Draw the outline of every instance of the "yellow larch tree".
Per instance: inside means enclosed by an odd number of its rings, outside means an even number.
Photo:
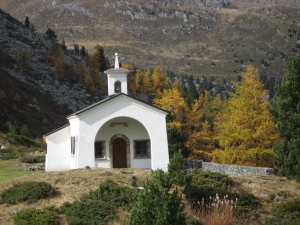
[[[128,87],[132,94],[135,95],[136,95],[136,90],[135,73],[135,69],[132,65],[128,64],[125,64],[121,67],[128,70],[129,70],[131,71],[127,73],[127,75]]]
[[[273,155],[272,148],[274,144],[278,139],[278,134],[275,129],[275,125],[268,110],[270,104],[265,91],[261,82],[259,82],[259,75],[258,70],[248,65],[247,71],[243,75],[241,85],[235,85],[236,90],[235,93],[231,93],[231,98],[226,101],[223,110],[217,117],[217,138],[221,147],[221,149],[214,151],[215,155],[218,161],[222,163],[243,165],[256,166],[273,166]]]
[[[136,70],[135,79],[136,91],[138,92],[142,92],[143,90],[144,76],[144,72],[142,70],[138,69]]]
[[[63,63],[64,58],[61,56],[62,57],[55,58],[54,68],[53,66],[52,71],[52,72],[57,80],[59,80],[59,81],[64,78],[65,70],[64,66],[65,68],[64,61]]]
[[[6,97],[6,95],[4,91],[5,90],[0,90],[0,101],[5,101]]]
[[[180,132],[179,140],[181,137],[185,137],[181,147],[190,154],[189,157],[197,159],[201,159],[206,161],[210,161],[212,157],[212,153],[215,148],[217,141],[213,136],[214,132],[210,130],[210,125],[205,119],[205,105],[208,98],[203,94],[197,99],[193,102],[191,110],[184,100],[183,94],[181,90],[181,86],[178,81],[173,84],[171,89],[163,91],[160,97],[155,97],[154,104],[159,107],[169,111],[172,118],[168,123],[168,127],[172,129],[175,128]]]
[[[166,77],[165,80],[164,85],[165,83],[165,89],[171,89],[173,84],[173,83],[170,77]]]
[[[77,72],[77,67],[75,63],[73,62],[72,61],[71,73],[72,71],[73,75],[76,75],[78,71]]]
[[[152,77],[150,69],[148,69],[144,74],[143,88],[143,92],[147,94],[149,96],[153,93],[152,89],[153,91]]]
[[[79,72],[79,82],[82,83],[84,82],[84,78],[85,78],[87,72],[85,62],[83,61],[81,61],[81,65],[80,63],[78,74]]]
[[[162,73],[161,68],[160,66],[156,66],[154,69],[152,77],[153,81],[153,88],[154,92],[157,92],[159,90],[162,92],[165,88],[165,82],[164,84],[165,80],[164,75]]]
[[[188,128],[186,130],[188,133],[187,147],[192,150],[190,157],[192,158],[201,159],[205,161],[211,161],[212,157],[212,153],[216,148],[217,141],[214,137],[214,133],[212,129],[210,129],[210,124],[206,121],[205,116],[206,116],[205,111],[205,106],[208,102],[209,98],[206,95],[210,96],[208,91],[204,93],[206,94],[201,94],[198,99],[195,100],[190,111],[190,113],[187,120],[187,124]]]
[[[181,149],[184,156],[187,157],[190,151],[186,146],[187,136],[185,132],[187,118],[189,113],[189,109],[186,104],[182,95],[181,91],[175,87],[171,89],[167,90],[166,89],[162,92],[160,97],[154,99],[154,105],[166,110],[170,112],[169,116],[167,117],[168,125],[167,123],[168,135],[169,153],[171,157],[176,152]]]
[[[94,46],[95,51],[93,55],[94,60],[95,58],[95,62],[97,65],[98,69],[100,72],[104,72],[106,70],[110,68],[106,58],[105,57],[104,50],[102,46],[98,44],[96,44],[95,48]]]
[[[179,89],[175,88],[174,88],[167,90],[165,89],[162,93],[162,94],[161,98],[155,98],[154,101],[154,105],[163,109],[169,111],[173,119],[168,125],[172,127],[175,126],[179,131],[183,131],[185,125],[187,121],[187,118],[189,114],[189,109],[186,104],[182,95],[182,93]]]
[[[32,57],[27,51],[23,50],[18,54],[18,58],[20,66],[22,71],[25,69],[26,69],[30,68],[31,64],[30,66],[30,61]]]
[[[89,88],[92,93],[95,92],[95,84],[92,78],[89,74],[87,74],[84,79],[84,85],[88,88]]]
[[[223,104],[220,94],[218,94],[214,97],[211,96],[207,90],[205,90],[205,96],[208,96],[206,100],[205,109],[205,120],[209,123],[210,129],[210,130],[214,130],[215,117],[216,117],[218,113],[222,110]]]

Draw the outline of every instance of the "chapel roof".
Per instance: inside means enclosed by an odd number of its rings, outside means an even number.
[[[154,108],[158,109],[165,112],[169,113],[169,111],[165,110],[164,110],[160,108],[144,102],[140,100],[130,96],[123,93],[119,93],[117,94],[111,95],[104,99],[87,107],[76,112],[68,116],[67,117],[67,118],[73,116],[78,115],[95,107],[111,100],[120,96],[125,96],[130,98],[147,105]]]
[[[52,131],[42,136],[44,137],[49,136],[49,135],[54,133],[65,128],[69,126],[70,124],[69,123],[67,124]]]

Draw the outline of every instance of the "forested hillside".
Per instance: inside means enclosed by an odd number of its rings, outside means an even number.
[[[99,72],[111,67],[104,53],[103,49],[100,45],[96,45],[94,54],[90,56],[81,48],[80,53],[73,50],[68,50],[64,44],[56,42],[56,35],[54,31],[49,28],[45,33],[36,33],[28,23],[23,24],[6,13],[0,10],[0,28],[2,33],[0,39],[1,46],[0,57],[0,69],[1,73],[0,92],[1,109],[0,120],[0,130],[7,131],[7,127],[6,123],[9,121],[20,129],[23,125],[28,128],[30,134],[34,137],[39,136],[63,125],[66,123],[65,117],[73,112],[82,108],[105,97],[106,92],[103,84],[104,80],[100,79]]]

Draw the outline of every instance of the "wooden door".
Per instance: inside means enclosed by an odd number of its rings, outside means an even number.
[[[126,141],[122,138],[116,138],[113,142],[113,168],[126,168],[127,166],[126,148]]]

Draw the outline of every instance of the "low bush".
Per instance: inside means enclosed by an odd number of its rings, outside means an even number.
[[[184,170],[183,160],[183,156],[181,152],[181,150],[177,151],[179,152],[175,152],[173,157],[168,165],[168,175],[173,183],[177,185],[184,186],[189,184],[191,180],[191,176],[186,174],[186,170]]]
[[[42,148],[38,147],[27,147],[21,146],[23,147],[15,146],[9,146],[9,147],[2,149],[0,149],[0,153],[4,153],[4,155],[0,156],[0,159],[7,160],[17,158],[22,156],[21,161],[25,163],[31,163],[31,160],[25,160],[26,157],[23,155],[30,153],[32,153],[38,151],[42,152],[43,150]],[[36,156],[35,159],[36,157],[35,163],[40,163],[44,162],[44,156]]]
[[[112,205],[109,203],[104,202],[100,200],[88,199],[82,199],[79,201],[77,200],[72,203],[66,202],[62,205],[60,209],[62,213],[66,214],[66,219],[69,225],[81,225],[85,224],[94,225],[102,225],[107,224],[107,222],[111,221],[115,218],[116,212]]]
[[[217,195],[221,196],[225,196],[236,201],[237,200],[236,206],[236,210],[238,210],[241,216],[247,216],[247,214],[258,206],[259,202],[254,195],[245,191],[238,192],[231,192],[230,189],[232,182],[229,176],[224,174],[216,173],[208,171],[204,171],[200,169],[192,171],[194,172],[191,175],[191,182],[185,188],[186,196],[190,203],[193,202],[203,202],[201,201],[209,202],[212,197]]]
[[[0,147],[0,153],[8,153],[12,151],[8,148],[5,148],[1,149]]]
[[[36,151],[43,151],[43,149],[38,147],[16,147],[16,146],[12,149],[15,149],[13,150],[19,153],[32,153]]]
[[[39,156],[23,156],[20,161],[24,163],[41,163],[45,162],[45,156],[43,155]]]
[[[12,134],[7,134],[6,137],[9,142],[10,143],[16,145],[18,145],[31,146],[35,144],[33,140],[30,138],[24,135]]]
[[[259,200],[252,194],[248,192],[244,191],[243,191],[239,193],[229,193],[229,196],[233,199],[237,199],[237,205],[236,207],[239,212],[241,216],[247,216],[247,214],[252,212],[258,205],[259,207]]]
[[[28,208],[18,212],[17,214],[13,216],[14,223],[17,225],[57,225],[61,224],[60,221],[59,214],[58,216],[57,212],[53,211],[52,208],[37,209],[33,208]]]
[[[290,201],[285,203],[273,204],[271,211],[272,215],[272,217],[268,218],[265,219],[265,224],[268,225],[293,225],[300,224],[300,199],[295,199],[297,200]]]
[[[185,191],[187,198],[194,199],[201,202],[203,198],[207,203],[209,201],[210,197],[214,196],[219,193],[219,196],[224,196],[228,194],[227,190],[231,183],[231,180],[229,176],[218,173],[216,173],[208,171],[204,171],[200,169],[196,170],[193,170],[193,171],[191,175],[191,182],[186,186]]]
[[[116,207],[121,207],[125,209],[131,209],[137,198],[138,194],[138,190],[136,189],[131,188],[119,185],[110,180],[106,180],[106,181],[100,183],[99,188],[94,191],[90,191],[88,196],[84,196],[81,198],[89,198],[95,200],[101,200],[105,202],[109,203],[115,206]]]
[[[11,187],[2,191],[0,194],[0,196],[3,202],[11,204],[15,204],[21,202],[27,201],[30,202],[34,202],[42,198],[44,198],[50,195],[54,190],[51,185],[45,182],[26,181],[28,182],[26,182],[15,184]]]
[[[131,188],[119,185],[110,180],[105,181],[100,183],[99,188],[93,191],[92,190],[87,194],[80,197],[80,199],[72,203],[66,202],[62,205],[60,209],[62,213],[65,213],[68,224],[72,225],[91,224],[105,224],[109,221],[115,220],[118,216],[117,212],[115,208],[121,208],[121,210],[129,211],[133,206],[136,201],[139,191]]]
[[[10,152],[5,154],[1,156],[0,155],[0,159],[4,160],[8,160],[18,158],[18,157],[14,152]]]
[[[186,216],[184,212],[184,205],[182,202],[181,194],[180,196],[177,188],[171,190],[174,186],[171,177],[166,174],[161,170],[157,170],[151,173],[151,180],[147,180],[143,185],[144,189],[140,192],[138,196],[137,201],[130,213],[129,221],[127,221],[127,225],[137,225],[144,224],[142,225],[163,224],[186,225]]]

